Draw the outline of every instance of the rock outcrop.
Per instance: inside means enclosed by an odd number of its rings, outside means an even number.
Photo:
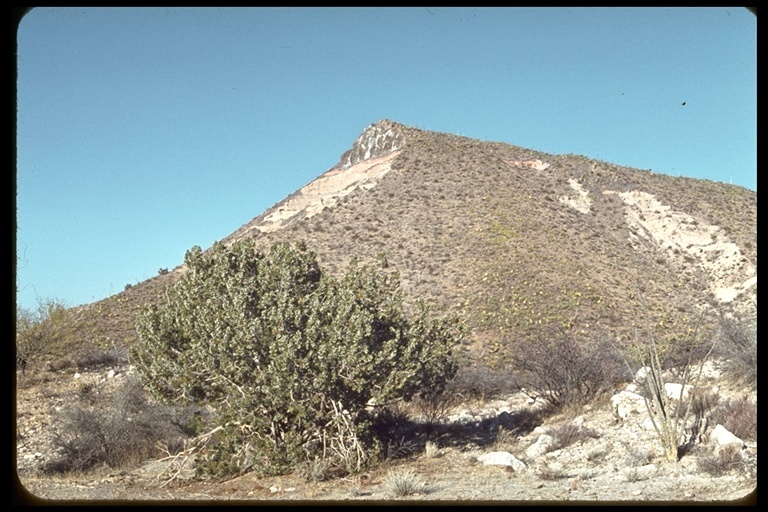
[[[405,141],[404,126],[400,124],[384,119],[367,127],[354,143],[351,149],[344,153],[336,167],[338,169],[346,169],[364,161],[374,158],[385,156],[404,147]]]

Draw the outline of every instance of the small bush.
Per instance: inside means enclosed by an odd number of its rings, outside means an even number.
[[[402,497],[417,494],[423,490],[424,483],[413,469],[401,466],[390,470],[385,477],[383,483],[384,487],[389,493],[395,497]]]
[[[410,440],[404,438],[406,437],[402,437],[398,440],[391,440],[387,443],[386,456],[387,459],[397,459],[410,457],[416,450],[415,444]]]
[[[538,475],[542,480],[557,480],[569,478],[573,475],[560,465],[558,464],[556,465],[544,464],[539,468]]]
[[[16,359],[17,367],[24,375],[27,365],[36,362],[42,355],[56,353],[68,340],[70,332],[67,324],[64,304],[55,300],[44,300],[40,299],[36,310],[28,310],[17,305],[16,312]]]
[[[599,438],[599,433],[595,430],[587,427],[579,426],[570,422],[557,427],[547,429],[548,435],[552,436],[554,440],[548,451],[554,451],[591,438]]]
[[[90,348],[89,349],[81,350],[74,358],[75,363],[78,368],[92,368],[102,366],[113,366],[127,362],[125,355],[116,349],[112,348],[108,349]]]
[[[115,468],[142,462],[157,453],[157,442],[177,443],[181,433],[172,425],[172,412],[166,408],[149,403],[138,381],[130,381],[118,389],[111,403],[101,404],[88,408],[81,405],[74,405],[62,411],[59,417],[60,425],[53,441],[60,455],[42,468],[46,473],[83,472],[102,464]]]
[[[726,360],[725,371],[728,376],[739,382],[755,385],[757,380],[757,364],[756,319],[728,318],[722,320],[719,327],[719,340],[718,355]]]
[[[499,370],[477,364],[467,364],[459,367],[455,376],[446,386],[446,392],[465,401],[484,401],[515,393],[519,390],[512,372],[508,369]]]
[[[496,434],[493,445],[494,451],[511,451],[517,446],[518,440],[515,430],[510,430],[506,429],[502,426],[500,426]]]
[[[721,476],[736,470],[740,470],[744,468],[744,462],[739,447],[733,446],[727,446],[717,452],[702,456],[697,459],[697,464],[700,470],[716,477]]]
[[[332,467],[331,462],[327,459],[320,458],[316,458],[299,465],[297,472],[298,475],[308,482],[318,482],[328,480],[332,473],[331,471]]]
[[[513,366],[520,371],[516,378],[519,386],[533,392],[554,407],[566,407],[583,405],[611,390],[616,382],[626,379],[627,375],[621,364],[621,359],[611,343],[604,341],[581,345],[568,333],[558,331],[549,334],[541,332],[534,341],[524,342],[515,349]]]
[[[726,400],[713,410],[710,417],[710,423],[714,425],[720,424],[742,440],[757,441],[757,406],[745,397],[739,400]]]
[[[439,391],[423,393],[414,398],[413,403],[419,417],[429,426],[434,426],[445,422],[450,412],[454,406],[458,405],[457,397],[448,390],[439,390]]]

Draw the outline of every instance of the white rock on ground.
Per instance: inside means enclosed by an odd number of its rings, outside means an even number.
[[[511,467],[515,472],[527,469],[525,463],[521,461],[508,452],[491,452],[486,454],[485,454],[478,457],[478,461],[482,462],[485,465],[499,465]]]

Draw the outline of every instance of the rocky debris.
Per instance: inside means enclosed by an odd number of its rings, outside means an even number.
[[[645,400],[643,396],[625,389],[616,394],[611,397],[611,402],[614,414],[619,420],[624,420],[634,414],[639,414],[646,410]]]

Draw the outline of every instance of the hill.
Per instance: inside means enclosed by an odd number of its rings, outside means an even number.
[[[407,300],[422,298],[439,314],[458,313],[471,329],[468,352],[489,362],[502,362],[510,356],[513,343],[551,327],[588,339],[605,336],[629,340],[635,328],[644,328],[646,313],[658,336],[671,340],[687,337],[702,320],[733,312],[753,315],[756,302],[756,192],[723,183],[658,174],[575,155],[552,155],[507,144],[421,130],[384,119],[366,128],[335,166],[221,240],[226,243],[251,236],[261,248],[279,240],[304,239],[324,267],[339,273],[353,257],[367,262],[382,254],[400,274]],[[133,318],[143,303],[162,300],[164,287],[184,270],[181,266],[103,300],[68,311],[78,339],[88,346],[130,345],[136,341]]]

